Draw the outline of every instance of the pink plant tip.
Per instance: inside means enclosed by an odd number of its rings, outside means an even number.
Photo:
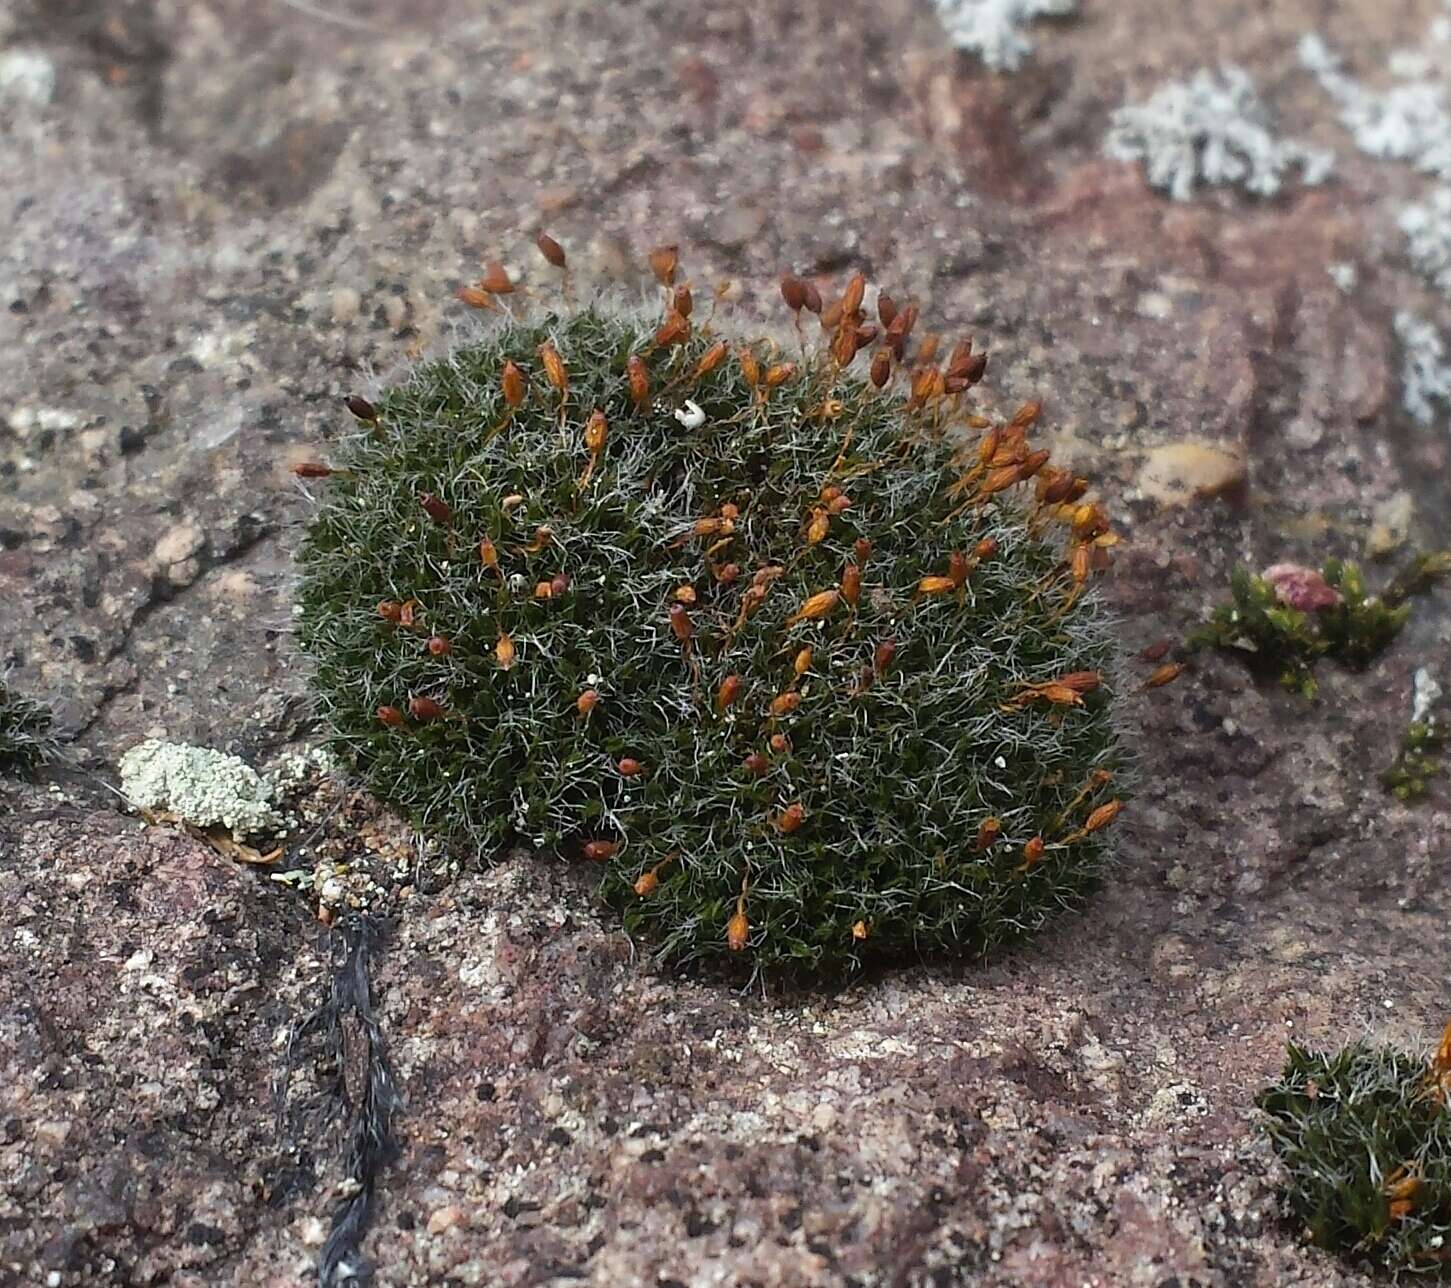
[[[1273,588],[1280,602],[1299,611],[1312,612],[1335,606],[1341,602],[1342,595],[1328,584],[1320,572],[1314,569],[1293,563],[1280,563],[1265,569],[1261,575]]]

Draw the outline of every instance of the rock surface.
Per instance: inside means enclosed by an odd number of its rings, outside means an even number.
[[[0,11],[0,40],[20,70],[0,97],[8,234],[0,253],[0,571],[0,654],[17,686],[55,701],[80,770],[54,790],[7,788],[0,826],[0,1282],[300,1286],[312,1275],[341,1173],[336,1124],[289,1148],[273,1131],[273,1090],[288,1026],[319,1003],[338,947],[299,899],[188,837],[122,817],[92,781],[143,736],[163,734],[257,757],[308,736],[301,663],[289,641],[288,553],[308,498],[286,469],[346,429],[337,398],[469,327],[450,291],[495,254],[542,287],[531,232],[546,226],[590,275],[632,289],[648,246],[677,239],[696,281],[739,280],[743,323],[775,312],[775,271],[869,272],[953,334],[971,330],[994,350],[986,394],[1003,406],[1042,395],[1059,452],[1094,477],[1128,537],[1109,584],[1130,649],[1184,633],[1219,598],[1234,562],[1316,561],[1394,532],[1445,546],[1451,435],[1416,428],[1400,409],[1390,313],[1419,288],[1401,254],[1393,214],[1421,182],[1407,170],[1355,155],[1292,51],[1325,7],[1310,0],[1189,6],[1166,24],[1157,0],[1120,0],[1043,31],[1021,76],[999,80],[945,51],[929,5],[912,0],[576,5],[563,0],[329,0],[325,3],[39,0]],[[1444,1024],[1451,798],[1444,783],[1416,810],[1395,804],[1375,782],[1405,727],[1415,666],[1451,675],[1451,619],[1444,591],[1367,673],[1323,669],[1315,706],[1254,685],[1236,664],[1208,658],[1172,687],[1131,693],[1124,714],[1143,766],[1119,873],[1086,916],[984,970],[898,970],[833,995],[749,995],[654,975],[596,913],[584,876],[524,857],[398,898],[375,992],[408,1109],[367,1248],[383,1285],[1362,1284],[1360,1272],[1304,1247],[1275,1211],[1273,1163],[1253,1130],[1252,1094],[1279,1067],[1286,1038],[1333,1044],[1363,1032],[1417,1046]],[[1097,149],[1111,108],[1161,80],[1225,58],[1249,67],[1289,134],[1340,153],[1337,181],[1264,204],[1229,193],[1174,207]],[[1346,0],[1323,31],[1373,70],[1423,32],[1437,4]],[[322,823],[319,845],[346,854],[371,824],[351,810]],[[304,1104],[331,1075],[316,1061],[294,1075]],[[1332,281],[1330,263],[1357,266],[1355,290]]]

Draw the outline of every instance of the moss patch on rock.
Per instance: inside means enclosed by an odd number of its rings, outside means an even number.
[[[1397,1271],[1443,1272],[1451,1261],[1451,1113],[1447,1113],[1447,1094],[1451,1089],[1451,1031],[1450,1027],[1432,1059],[1359,1040],[1335,1052],[1316,1053],[1291,1045],[1281,1079],[1257,1097],[1270,1139],[1286,1171],[1285,1205],[1317,1245],[1380,1263]]]
[[[424,364],[373,404],[351,401],[364,426],[341,443],[323,498],[300,550],[299,629],[336,749],[421,827],[488,857],[514,842],[597,861],[605,899],[666,958],[681,963],[732,956],[809,975],[842,974],[872,957],[982,953],[1081,902],[1104,865],[1107,825],[1118,811],[1120,748],[1110,715],[1113,649],[1104,610],[1083,584],[1112,538],[1099,508],[1075,503],[1085,484],[1047,466],[1026,440],[1037,408],[964,437],[960,395],[982,372],[982,357],[959,347],[951,364],[904,362],[910,323],[885,332],[873,369],[884,389],[846,369],[869,330],[856,293],[824,352],[782,352],[770,341],[736,344],[671,308],[664,325],[594,307],[503,321],[445,359]],[[1016,485],[1037,476],[1037,500]]]

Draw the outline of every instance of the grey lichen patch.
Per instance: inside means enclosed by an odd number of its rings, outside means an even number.
[[[1331,171],[1332,155],[1275,135],[1272,119],[1246,70],[1229,64],[1216,74],[1203,68],[1189,80],[1165,83],[1144,103],[1126,105],[1115,112],[1103,147],[1111,158],[1144,164],[1149,183],[1179,201],[1189,201],[1200,186],[1236,186],[1264,198],[1279,193],[1289,171],[1298,168],[1305,185],[1321,184]]]
[[[1040,17],[1067,16],[1077,12],[1078,0],[935,0],[939,18],[956,48],[978,54],[985,65],[993,70],[1010,72],[1018,69],[1033,48],[1023,29],[1032,20]]]
[[[314,768],[327,768],[332,761],[321,751],[288,757],[272,772],[260,773],[238,757],[210,749],[158,739],[149,739],[128,751],[120,760],[121,791],[136,809],[167,812],[200,829],[225,827],[237,841],[249,836],[274,836],[288,829],[292,821],[283,807],[286,795]]]
[[[1423,171],[1451,178],[1451,112],[1448,108],[1445,70],[1451,67],[1451,41],[1445,27],[1433,25],[1428,48],[1442,53],[1438,60],[1423,54],[1397,56],[1390,67],[1398,82],[1383,90],[1367,88],[1344,71],[1340,60],[1317,33],[1306,34],[1299,46],[1300,61],[1338,105],[1340,120],[1362,152],[1384,159],[1408,161]],[[1435,74],[1437,61],[1443,64],[1442,75]]]
[[[1424,202],[1413,204],[1402,211],[1399,221],[1401,229],[1406,236],[1409,257],[1419,272],[1440,290],[1451,296],[1451,185],[1435,188]]]
[[[1401,311],[1396,316],[1393,324],[1403,352],[1402,382],[1403,386],[1403,404],[1407,412],[1421,424],[1430,425],[1436,420],[1438,404],[1443,410],[1451,410],[1451,365],[1444,338],[1429,321],[1408,311]]]

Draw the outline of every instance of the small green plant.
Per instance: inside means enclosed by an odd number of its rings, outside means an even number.
[[[1441,687],[1424,666],[1414,674],[1411,718],[1396,759],[1381,775],[1381,783],[1401,801],[1411,802],[1423,799],[1429,788],[1429,780],[1441,773],[1440,753],[1446,743],[1445,732],[1438,720],[1435,709],[1442,694]]]
[[[1451,1119],[1446,1104],[1451,1082],[1451,1030],[1451,1025],[1431,1060],[1360,1040],[1334,1053],[1314,1053],[1291,1044],[1282,1077],[1256,1098],[1271,1142],[1286,1172],[1285,1205],[1317,1245],[1380,1263],[1395,1270],[1440,1273],[1451,1263]]]
[[[1409,596],[1425,591],[1451,569],[1451,555],[1439,552],[1420,556],[1381,596],[1368,595],[1360,569],[1353,563],[1329,558],[1320,571],[1291,564],[1277,564],[1258,576],[1239,566],[1231,578],[1231,601],[1216,608],[1207,623],[1189,636],[1190,647],[1215,647],[1239,654],[1258,672],[1275,675],[1286,688],[1312,698],[1318,691],[1312,668],[1324,656],[1357,668],[1366,666],[1384,651],[1400,632],[1410,613]]]
[[[57,745],[51,733],[52,715],[48,708],[13,691],[0,678],[0,774],[11,776],[28,776],[54,756]]]
[[[597,306],[511,315],[444,360],[426,364],[374,402],[349,400],[364,427],[341,444],[336,464],[298,467],[330,483],[300,551],[299,628],[336,749],[420,826],[487,857],[515,842],[600,863],[606,900],[676,963],[735,956],[804,975],[840,974],[875,956],[982,952],[1084,899],[1106,858],[1105,830],[1119,810],[1119,744],[1110,715],[1113,651],[1105,613],[1086,584],[1114,539],[1100,507],[1081,501],[1086,482],[1051,467],[1027,437],[1040,408],[1031,403],[1005,424],[970,416],[962,401],[987,364],[965,341],[939,364],[926,346],[907,357],[917,310],[881,296],[869,322],[859,276],[834,303],[789,274],[781,288],[801,327],[819,313],[824,345],[734,341],[698,318],[669,248],[651,256],[667,302],[663,321]],[[496,265],[464,302],[492,309],[512,282]],[[876,342],[867,379],[852,373],[853,358]],[[562,268],[563,251],[541,238],[546,257]]]

